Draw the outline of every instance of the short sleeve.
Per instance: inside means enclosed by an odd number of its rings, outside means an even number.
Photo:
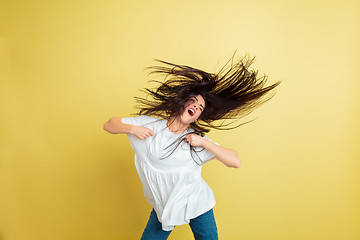
[[[204,164],[209,161],[216,156],[211,152],[204,148],[196,148],[197,154],[198,157],[202,160],[203,164]],[[204,138],[216,144],[216,145],[220,145],[218,143],[214,142],[209,138],[205,136],[204,137]]]
[[[144,126],[151,123],[160,120],[158,119],[153,117],[142,115],[143,116],[134,117],[122,118],[122,122],[126,124],[129,124],[137,126]]]
[[[152,117],[143,115],[142,116],[125,118],[122,118],[122,123],[138,126],[142,126],[150,128],[152,130],[154,130],[150,125],[156,121],[160,121],[158,120],[160,119]],[[131,145],[132,149],[136,151],[136,150],[140,150],[144,148],[145,146],[145,140],[138,139],[135,135],[131,134],[127,134],[129,140]]]

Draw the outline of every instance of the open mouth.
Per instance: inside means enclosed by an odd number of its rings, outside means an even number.
[[[188,112],[190,115],[191,116],[192,116],[196,113],[195,112],[193,109],[189,109]]]

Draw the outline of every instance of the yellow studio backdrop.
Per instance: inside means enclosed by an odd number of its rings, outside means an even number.
[[[103,125],[111,116],[128,117],[135,112],[133,96],[143,96],[139,89],[150,86],[145,68],[154,64],[154,58],[192,66],[212,72],[218,71],[237,49],[237,57],[248,53],[257,59],[252,67],[269,76],[269,84],[282,80],[274,98],[243,120],[257,119],[233,131],[210,131],[209,137],[223,146],[238,150],[243,165],[238,169],[230,169],[215,160],[203,166],[203,177],[213,189],[217,202],[214,211],[221,239],[264,240],[360,240],[359,147],[359,110],[360,10],[358,1],[228,1],[106,1],[38,1],[3,0],[0,4],[0,102],[1,106],[0,179],[0,240],[98,240],[139,239],[152,209],[145,199],[133,161],[133,154],[126,135],[113,135],[103,131]],[[175,228],[168,239],[193,239],[188,225]]]

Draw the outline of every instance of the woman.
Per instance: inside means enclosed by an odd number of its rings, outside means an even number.
[[[153,208],[148,222],[141,239],[166,239],[176,225],[189,224],[196,239],[218,239],[218,234],[213,212],[215,201],[214,195],[211,189],[201,177],[201,167],[207,162],[215,158],[227,166],[235,168],[240,167],[240,161],[236,151],[221,146],[203,135],[211,128],[220,129],[231,129],[222,122],[215,124],[215,120],[221,120],[238,118],[247,114],[260,104],[268,100],[263,98],[267,93],[277,86],[279,82],[265,88],[266,76],[258,79],[256,71],[248,69],[254,59],[248,60],[244,58],[235,62],[233,57],[216,75],[192,67],[159,61],[165,65],[152,67],[154,73],[166,74],[165,82],[159,82],[160,86],[154,90],[145,89],[154,100],[137,98],[140,110],[137,117],[126,118],[114,117],[104,124],[104,129],[112,134],[123,133],[127,134],[135,154],[135,165],[141,181],[146,198]]]

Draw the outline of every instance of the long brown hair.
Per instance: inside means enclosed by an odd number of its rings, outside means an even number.
[[[235,61],[235,53],[232,57],[218,73],[210,73],[189,66],[170,63],[160,60],[155,60],[163,64],[162,66],[154,66],[147,68],[151,70],[150,74],[158,73],[165,76],[165,81],[151,80],[161,85],[153,89],[146,88],[143,90],[151,96],[153,100],[143,98],[135,97],[138,104],[139,115],[143,115],[156,116],[164,119],[168,119],[174,115],[180,115],[184,110],[185,103],[189,98],[199,94],[204,98],[206,106],[198,120],[192,123],[191,127],[199,133],[204,133],[209,132],[211,128],[222,130],[234,129],[244,123],[231,127],[230,125],[234,122],[225,124],[224,120],[229,119],[240,119],[248,114],[260,105],[270,99],[274,94],[269,95],[270,91],[280,84],[280,81],[266,87],[267,75],[258,76],[258,71],[249,69],[250,65],[254,62],[255,58],[250,58],[246,56]],[[223,120],[219,122],[215,121]]]

